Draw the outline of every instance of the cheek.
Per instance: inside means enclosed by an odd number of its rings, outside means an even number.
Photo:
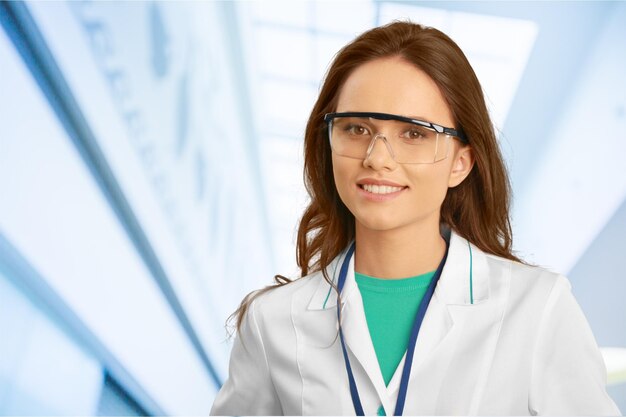
[[[341,160],[333,155],[332,158],[333,174],[336,188],[341,199],[347,207],[349,204],[349,193],[354,190],[350,190],[352,184],[351,173],[353,170],[350,166],[350,164],[345,161]]]
[[[415,199],[421,203],[420,206],[426,206],[430,209],[438,209],[443,202],[447,193],[448,188],[449,166],[434,166],[425,166],[417,171],[412,175],[413,179],[413,190]]]

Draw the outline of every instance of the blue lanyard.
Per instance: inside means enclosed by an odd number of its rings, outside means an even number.
[[[449,245],[446,241],[446,250],[444,256],[439,265],[434,276],[431,281],[417,311],[408,346],[394,415],[401,416],[404,408],[408,385],[413,359],[414,352],[420,327],[440,276],[447,258]],[[364,413],[351,367],[345,344],[341,325],[339,325],[339,333],[346,369],[348,376],[351,395],[356,415],[364,417]],[[340,294],[345,283],[350,260],[355,250],[355,243],[353,242],[348,251],[344,259],[340,272],[338,283],[338,290]],[[339,301],[337,304],[337,315],[339,320],[341,307]]]

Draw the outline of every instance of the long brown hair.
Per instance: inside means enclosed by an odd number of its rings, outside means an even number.
[[[397,56],[413,64],[431,77],[440,89],[450,108],[458,129],[462,129],[469,140],[476,163],[467,178],[455,188],[449,188],[441,208],[441,221],[485,252],[522,263],[512,252],[512,234],[509,215],[511,189],[507,173],[485,102],[480,84],[464,53],[448,36],[436,29],[408,22],[397,21],[363,33],[337,53],[328,71],[318,97],[307,123],[304,140],[304,183],[311,200],[301,219],[298,230],[296,256],[302,277],[321,270],[326,281],[334,287],[326,272],[326,267],[355,237],[355,218],[342,202],[335,187],[331,158],[331,150],[323,117],[327,113],[335,111],[340,89],[353,70],[363,64],[376,59]],[[252,300],[264,292],[292,281],[287,278],[276,274],[274,284],[246,296],[239,307],[228,319],[237,318],[237,330]]]

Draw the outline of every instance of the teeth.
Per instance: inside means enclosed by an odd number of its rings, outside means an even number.
[[[386,194],[395,192],[399,191],[403,189],[403,187],[382,186],[366,184],[363,184],[362,186],[364,190],[365,190],[371,193],[380,194]]]

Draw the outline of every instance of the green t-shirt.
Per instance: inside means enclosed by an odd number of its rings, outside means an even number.
[[[382,374],[387,386],[406,351],[411,331],[418,308],[425,293],[436,271],[432,271],[418,276],[399,279],[379,279],[355,272],[355,278],[362,297],[367,324]],[[379,415],[384,415],[382,405],[378,412]]]

